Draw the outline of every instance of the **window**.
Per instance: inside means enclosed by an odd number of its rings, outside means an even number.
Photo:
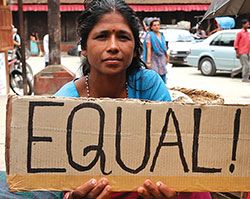
[[[233,47],[234,43],[234,42],[236,35],[231,33],[224,33],[226,34],[222,34],[221,40],[221,44],[219,45],[224,46]]]
[[[216,37],[214,39],[211,43],[211,45],[215,46],[219,46],[220,44],[221,34]]]
[[[211,45],[218,46],[224,46],[233,47],[234,43],[234,42],[236,35],[235,33],[223,33],[219,35],[211,42]]]

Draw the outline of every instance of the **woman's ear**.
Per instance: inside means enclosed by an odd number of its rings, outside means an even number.
[[[87,54],[87,51],[86,50],[82,50],[81,53],[85,58]]]
[[[134,50],[133,57],[134,59],[137,55],[137,54],[136,50]]]

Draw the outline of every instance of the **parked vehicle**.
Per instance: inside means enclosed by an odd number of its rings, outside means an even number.
[[[9,77],[10,89],[11,87],[12,91],[18,95],[24,95],[23,84],[22,69],[22,65],[21,61],[17,58],[15,51],[15,50],[8,52],[8,65],[10,70]],[[27,94],[30,95],[33,93],[33,72],[30,65],[26,63],[27,84]]]
[[[241,67],[239,59],[236,58],[236,53],[234,47],[233,47],[237,32],[239,32],[239,29],[233,29],[231,30],[223,30],[215,33],[203,41],[192,45],[190,53],[187,58],[187,64],[191,66],[197,67],[201,72],[202,74],[207,76],[211,76],[215,75],[217,71],[225,71],[232,72],[236,68]]]
[[[163,33],[166,40],[166,43],[168,48],[168,52],[170,60],[169,59],[170,63],[175,64],[186,64],[186,58],[189,54],[190,52],[190,48],[193,43],[195,43],[195,41],[190,32],[186,30],[182,29],[161,29],[160,31]]]

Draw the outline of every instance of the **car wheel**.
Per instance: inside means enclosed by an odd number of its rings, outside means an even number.
[[[206,76],[212,76],[216,74],[216,70],[214,62],[210,57],[206,57],[204,58],[200,61],[199,66],[200,69],[202,74]]]

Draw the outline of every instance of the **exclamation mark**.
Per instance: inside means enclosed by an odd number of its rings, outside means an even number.
[[[240,121],[241,110],[239,109],[238,108],[235,115],[234,126],[234,132],[233,141],[232,156],[232,161],[236,161],[236,157],[237,145],[239,137]],[[232,162],[229,168],[229,170],[232,174],[233,173],[235,169],[235,166]]]

